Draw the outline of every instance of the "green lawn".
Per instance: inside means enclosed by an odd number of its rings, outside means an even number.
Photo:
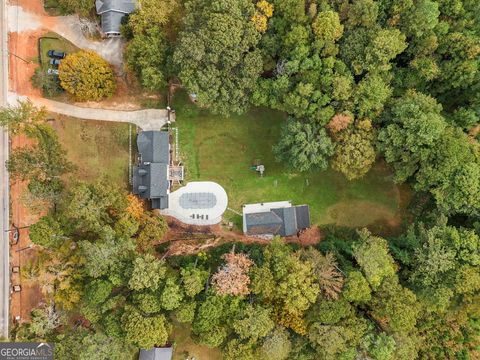
[[[76,180],[94,181],[103,176],[107,176],[113,181],[126,188],[128,183],[129,134],[129,125],[124,123],[94,121],[80,120],[63,116],[55,115],[55,119],[52,124],[59,136],[60,141],[66,150],[68,159],[77,167],[72,178]],[[134,142],[135,128],[132,124],[132,140]]]
[[[39,39],[40,61],[43,68],[47,69],[49,66],[49,62],[51,58],[47,55],[48,50],[55,50],[70,53],[76,52],[81,50],[64,38],[57,34],[52,32],[49,32]]]
[[[320,225],[331,224],[354,227],[367,226],[376,227],[379,231],[397,227],[400,223],[404,211],[403,207],[409,194],[408,189],[398,187],[391,181],[391,174],[383,163],[377,163],[371,171],[362,179],[349,182],[340,174],[331,170],[321,172],[299,173],[292,173],[284,166],[275,161],[272,152],[272,145],[277,141],[281,125],[285,118],[282,113],[265,109],[255,109],[242,116],[232,116],[227,118],[210,114],[191,105],[184,94],[179,93],[174,96],[174,106],[177,112],[177,126],[179,130],[180,151],[184,158],[187,180],[213,180],[225,187],[229,197],[229,207],[241,212],[241,206],[246,203],[291,200],[296,204],[310,204],[312,223]],[[249,168],[255,160],[260,160],[266,166],[266,173],[263,178]],[[229,212],[225,215],[239,225],[241,221],[240,217]]]

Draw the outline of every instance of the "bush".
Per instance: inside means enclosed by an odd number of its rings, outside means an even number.
[[[47,74],[46,69],[40,67],[35,70],[34,74],[31,80],[34,87],[41,89],[44,97],[53,97],[59,94],[63,91],[58,76],[52,75]]]
[[[92,51],[81,51],[67,56],[61,63],[59,67],[59,75],[61,86],[78,101],[84,101],[93,100],[97,101],[113,95],[115,91],[116,87],[112,66],[97,54]]]

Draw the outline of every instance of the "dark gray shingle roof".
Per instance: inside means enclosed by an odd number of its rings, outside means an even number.
[[[135,6],[136,0],[96,0],[96,8],[97,14],[101,15],[106,12],[113,11],[128,14],[135,10]]]
[[[173,356],[173,348],[169,347],[171,348],[155,348],[148,350],[141,349],[140,352],[139,356],[139,360],[171,360]]]
[[[113,34],[111,33],[119,34],[122,21],[122,18],[127,14],[129,14],[135,10],[136,3],[135,0],[96,0],[96,8],[97,14],[101,15],[101,21],[102,31],[106,34]]]
[[[246,229],[247,235],[263,235],[268,234],[284,236],[291,236],[296,234],[300,230],[310,227],[309,207],[306,205],[272,209],[271,211],[248,214],[245,214]]]
[[[246,214],[245,218],[246,224],[247,233],[251,235],[276,234],[280,232],[283,225],[283,219],[273,212],[262,212],[256,213]]]
[[[138,165],[133,167],[132,192],[145,199],[150,199],[152,208],[157,209],[164,209],[168,208],[168,196],[169,184],[168,175],[169,153],[169,134],[165,131],[148,131],[144,132],[140,132],[137,137],[137,144],[139,152],[141,155],[141,161]]]
[[[143,162],[151,162],[168,163],[169,159],[169,136],[168,132],[164,131],[143,131],[138,134],[137,140],[137,144],[138,150],[141,155]]]

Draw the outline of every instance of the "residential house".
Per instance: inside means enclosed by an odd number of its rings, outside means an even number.
[[[101,25],[103,33],[108,37],[113,37],[120,36],[120,29],[122,22],[123,17],[129,14],[135,10],[136,4],[136,0],[96,0],[96,10],[97,14],[101,16]]]
[[[167,209],[169,203],[168,199],[170,190],[169,170],[170,158],[170,148],[169,135],[168,131],[141,131],[137,136],[137,145],[139,153],[139,161],[137,165],[133,167],[132,181],[133,193],[138,195],[142,198],[150,200],[152,209]]]

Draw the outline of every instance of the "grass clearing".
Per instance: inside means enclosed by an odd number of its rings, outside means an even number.
[[[52,124],[59,136],[60,141],[66,150],[68,159],[76,165],[77,169],[72,177],[76,180],[94,181],[103,176],[107,176],[111,180],[125,188],[128,186],[129,142],[129,124],[122,123],[81,120],[64,116],[55,115],[55,119]],[[132,124],[132,140],[136,130]]]
[[[50,65],[49,64],[50,59],[51,59],[48,55],[48,50],[54,50],[68,53],[73,53],[79,51],[80,49],[66,39],[57,34],[53,32],[49,32],[43,36],[39,39],[39,52],[40,62],[43,68],[47,69]]]
[[[177,111],[177,126],[179,130],[180,151],[184,158],[187,180],[210,180],[218,182],[226,189],[229,197],[229,207],[240,212],[244,203],[290,200],[295,204],[310,204],[312,223],[317,225],[334,224],[342,226],[358,227],[370,225],[381,231],[401,224],[405,206],[402,193],[409,190],[393,184],[391,172],[384,163],[378,162],[364,178],[354,181],[347,181],[343,175],[332,170],[303,173],[293,173],[282,164],[276,162],[272,152],[272,146],[277,140],[280,134],[280,127],[286,117],[283,113],[266,109],[254,109],[242,116],[233,115],[227,118],[211,114],[189,103],[188,97],[179,91],[174,98],[174,106]],[[258,159],[266,166],[265,176],[261,177],[249,167]],[[239,226],[242,222],[239,216],[227,211],[226,216]]]
[[[217,348],[212,349],[195,343],[191,337],[191,327],[187,324],[182,324],[174,320],[173,325],[172,337],[175,342],[175,346],[173,360],[184,360],[188,357],[189,358],[194,357],[198,360],[221,360],[222,356],[220,350]]]

